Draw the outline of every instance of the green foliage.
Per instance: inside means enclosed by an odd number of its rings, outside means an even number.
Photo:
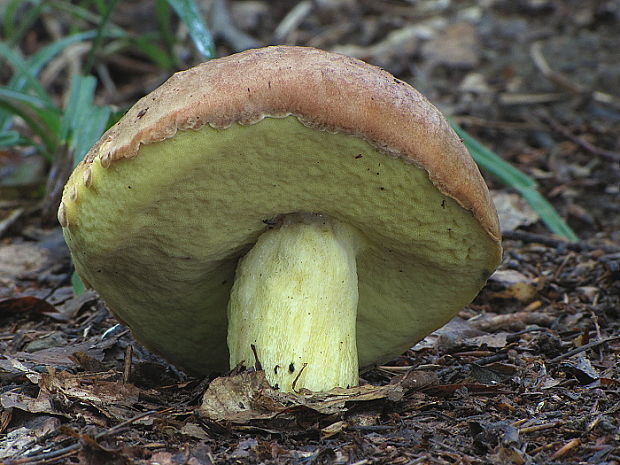
[[[215,57],[215,48],[211,34],[206,26],[197,6],[194,0],[168,0],[168,2],[178,15],[187,28],[197,50],[206,59],[210,59]]]
[[[74,166],[79,163],[90,148],[107,128],[113,113],[109,106],[97,106],[93,104],[96,84],[94,76],[73,76],[71,81],[69,97],[61,127],[61,138],[69,148],[73,155]]]
[[[76,272],[73,272],[71,276],[71,284],[75,295],[78,296],[82,295],[86,291],[86,287]]]
[[[156,2],[155,14],[161,34],[147,33],[135,34],[124,30],[111,22],[111,16],[119,1],[84,0],[75,4],[69,1],[49,0],[11,0],[4,6],[0,47],[0,63],[8,64],[13,73],[8,83],[0,89],[0,146],[7,147],[18,145],[35,146],[40,153],[51,161],[60,150],[70,150],[75,164],[79,162],[88,149],[119,116],[109,106],[98,106],[94,104],[96,80],[91,74],[96,59],[107,44],[113,52],[132,48],[150,60],[158,67],[170,71],[176,69],[176,60],[173,53],[175,37],[172,30],[171,9],[175,11],[186,27],[198,52],[206,59],[214,56],[213,41],[194,0],[160,0]],[[90,46],[83,68],[84,75],[71,76],[70,88],[65,105],[58,105],[43,87],[38,78],[40,70],[68,47],[79,42],[88,42]],[[72,26],[72,33],[43,47],[29,57],[22,57],[17,47],[27,31],[44,13],[48,14],[54,10],[66,14],[88,30],[79,30]],[[13,127],[15,117],[20,117],[31,131],[27,134],[19,134]]]

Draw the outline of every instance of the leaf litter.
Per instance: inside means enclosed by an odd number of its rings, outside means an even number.
[[[94,293],[72,296],[70,263],[58,228],[41,229],[33,188],[21,185],[23,199],[1,199],[0,215],[0,464],[182,464],[257,463],[280,464],[468,464],[620,463],[620,217],[618,208],[617,107],[599,101],[618,93],[619,69],[610,58],[618,33],[616,14],[605,4],[587,1],[569,6],[553,0],[525,2],[517,9],[508,1],[472,3],[436,2],[341,2],[327,0],[313,3],[285,40],[330,49],[346,46],[358,56],[368,57],[411,82],[476,136],[538,181],[541,188],[583,240],[571,244],[549,236],[519,199],[489,178],[504,216],[504,262],[482,293],[450,323],[395,360],[362,373],[361,386],[348,391],[287,395],[266,386],[260,371],[246,370],[215,378],[195,379],[141,348],[111,316]],[[287,2],[230,2],[232,18],[260,43],[270,43],[272,32],[292,8]],[[128,81],[107,99],[125,105],[144,93],[145,76],[135,71],[138,58],[113,63]],[[132,22],[136,2],[120,2],[123,20]],[[235,34],[223,34],[220,55],[226,54]],[[38,40],[35,28],[29,40]]]

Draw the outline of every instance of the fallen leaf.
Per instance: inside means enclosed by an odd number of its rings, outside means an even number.
[[[6,299],[0,301],[0,318],[8,319],[20,315],[27,315],[38,319],[47,313],[51,313],[56,311],[54,307],[45,301],[36,297],[28,296]]]
[[[114,419],[129,419],[136,413],[131,410],[138,402],[141,390],[132,384],[124,384],[118,381],[119,374],[115,372],[71,374],[67,372],[53,372],[43,374],[39,383],[42,391],[63,396],[72,402],[81,402],[90,405],[107,417]]]
[[[472,365],[472,373],[477,382],[489,385],[495,385],[512,378],[516,372],[516,367],[512,365],[497,363],[491,365],[483,366],[474,363]]]
[[[501,389],[501,386],[476,383],[456,383],[452,384],[433,385],[427,388],[423,389],[424,393],[442,396],[446,396],[451,395],[462,389],[466,389],[470,394],[485,395],[508,394],[512,394],[512,392]]]
[[[33,417],[26,424],[5,434],[0,442],[0,459],[11,459],[22,458],[24,448],[32,444],[39,438],[50,432],[57,430],[60,425],[60,419],[46,415]]]
[[[53,407],[49,394],[45,392],[40,392],[37,398],[33,398],[21,393],[11,391],[0,394],[0,405],[5,409],[15,408],[30,413],[45,413],[57,415],[62,414],[57,409]]]
[[[250,456],[250,452],[258,446],[258,441],[254,438],[249,438],[239,442],[237,446],[230,455],[235,458],[245,458]]]
[[[506,329],[514,331],[520,331],[524,329],[529,325],[536,325],[544,327],[550,327],[555,320],[554,317],[543,312],[516,312],[508,314],[501,314],[499,315],[490,313],[484,314],[472,321],[472,325],[483,331],[491,332]]]
[[[398,73],[400,69],[394,69],[394,64],[398,65],[406,62],[406,57],[411,57],[417,52],[420,33],[420,29],[418,25],[409,25],[407,26],[390,32],[385,39],[370,46],[363,46],[350,44],[334,47],[332,51],[354,57],[369,61],[380,67],[389,68],[391,72]]]
[[[497,270],[490,278],[490,280],[503,286],[503,290],[489,294],[494,298],[515,299],[521,302],[529,302],[535,298],[537,291],[534,281],[516,270],[506,269],[508,270]]]
[[[94,346],[92,342],[83,342],[81,343],[59,347],[52,347],[34,352],[18,352],[12,356],[21,362],[25,365],[37,365],[45,367],[58,368],[77,368],[79,365],[73,354],[77,353],[82,353],[101,361],[104,356],[102,347]]]
[[[320,432],[321,434],[321,440],[324,440],[336,435],[345,430],[348,425],[347,421],[338,421],[333,423],[326,427],[322,428]]]
[[[445,30],[434,38],[425,43],[422,49],[422,54],[427,61],[432,64],[438,64],[464,68],[471,68],[477,65],[479,61],[479,46],[474,27],[468,23],[458,23],[447,26]]]
[[[246,423],[252,420],[270,419],[283,414],[289,414],[299,410],[308,409],[320,414],[331,414],[348,411],[347,404],[380,399],[399,400],[403,395],[403,388],[398,384],[383,386],[364,385],[351,388],[335,388],[327,392],[317,393],[305,391],[295,394],[284,393],[271,387],[267,382],[263,371],[246,371],[231,376],[218,378],[212,381],[204,395],[200,411],[204,415],[214,421],[229,421],[235,423]]]
[[[37,384],[41,376],[40,374],[34,371],[27,367],[21,362],[15,358],[5,354],[4,358],[0,358],[0,373],[15,375],[20,376],[24,376],[30,381],[34,384]]]
[[[8,297],[13,291],[20,276],[27,273],[33,273],[47,266],[50,262],[50,253],[45,249],[34,244],[25,242],[5,245],[0,245],[0,297]]]
[[[599,379],[599,374],[595,368],[592,365],[589,359],[582,353],[580,353],[572,357],[563,363],[562,365],[567,371],[572,373],[581,384],[589,384]]]
[[[42,335],[31,341],[24,346],[24,351],[32,353],[51,348],[56,348],[65,346],[67,342],[65,338],[61,333],[57,332],[53,332],[48,334]]]
[[[468,320],[465,320],[459,317],[455,317],[442,327],[437,330],[414,346],[412,350],[417,351],[430,348],[434,348],[439,351],[446,352],[455,347],[459,347],[463,341],[469,338],[485,335],[483,332]]]
[[[521,196],[511,193],[497,191],[493,191],[491,195],[499,217],[500,227],[502,232],[515,230],[522,226],[528,226],[535,223],[539,220],[538,214],[525,202]]]
[[[512,333],[502,332],[490,334],[468,338],[463,341],[463,345],[467,346],[493,348],[503,348],[507,345],[507,341],[508,337],[513,335]]]

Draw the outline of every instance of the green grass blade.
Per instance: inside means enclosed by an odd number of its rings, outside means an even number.
[[[133,41],[135,46],[146,56],[159,67],[166,70],[172,70],[175,66],[173,60],[167,51],[154,44],[154,38],[150,33],[136,37]]]
[[[8,87],[18,90],[22,90],[29,87],[39,98],[50,101],[50,98],[39,82],[32,73],[27,61],[22,58],[5,43],[0,41],[0,61],[6,61],[14,69],[16,74],[23,76],[23,83],[17,88],[11,81]]]
[[[35,76],[40,72],[41,68],[54,58],[57,54],[63,51],[67,47],[75,43],[92,39],[96,35],[96,31],[87,31],[73,34],[53,42],[39,50],[27,60],[28,67]]]
[[[60,114],[59,109],[47,101],[12,89],[0,87],[0,103],[2,103],[4,108],[10,108],[15,110],[17,114],[26,119],[27,124],[32,124],[31,128],[42,138],[47,139],[47,132],[51,132],[56,133],[59,126],[60,118]],[[12,114],[12,110],[7,113]]]
[[[518,191],[520,194],[527,202],[539,215],[541,219],[551,232],[572,242],[580,240],[574,232],[565,222],[551,204],[534,188],[527,188]]]
[[[0,132],[0,147],[4,148],[8,147],[19,146],[30,146],[37,144],[31,139],[24,137],[16,131],[10,130]]]
[[[84,284],[76,272],[73,272],[71,276],[71,282],[74,293],[76,296],[80,296],[86,292],[86,288]]]
[[[64,111],[64,116],[61,128],[61,138],[63,142],[68,142],[72,136],[72,131],[79,126],[80,122],[84,121],[84,115],[86,107],[90,105],[93,99],[96,85],[96,79],[92,76],[85,76],[75,75],[71,77],[69,96]]]
[[[24,14],[18,24],[15,20],[15,14],[11,14],[13,23],[11,27],[10,34],[7,34],[6,39],[10,46],[14,46],[22,40],[26,33],[30,30],[32,26],[37,20],[43,11],[45,4],[38,0],[30,0],[26,3],[30,4],[28,8],[24,8]],[[7,22],[6,17],[4,22],[5,26]],[[16,24],[18,28],[15,28]]]
[[[72,77],[70,85],[70,92],[60,133],[63,143],[67,144],[72,153],[74,165],[78,163],[101,135],[106,128],[112,112],[109,107],[99,107],[94,104],[94,97],[96,86],[96,79],[92,76],[81,76],[77,75]]]
[[[456,124],[454,121],[450,121],[451,126],[463,141],[473,158],[480,167],[506,185],[516,190],[536,212],[551,232],[570,241],[577,241],[578,237],[560,216],[551,204],[538,192],[536,181],[501,158],[496,154],[484,146]]]
[[[47,3],[55,9],[67,13],[71,16],[76,19],[85,21],[95,25],[100,23],[101,19],[100,15],[80,5],[69,2],[65,0],[46,0]],[[120,27],[112,23],[108,23],[106,29],[106,34],[110,34],[115,37],[127,37],[128,33]]]
[[[174,66],[175,58],[174,47],[176,40],[172,25],[171,10],[170,6],[166,0],[155,0],[155,14],[157,21],[158,29],[164,44],[168,58]]]
[[[45,147],[45,153],[42,154],[51,159],[52,154],[54,153],[58,145],[57,132],[49,127],[55,124],[54,120],[60,117],[52,111],[41,111],[25,102],[5,96],[0,95],[0,108],[7,110],[12,114],[17,115],[22,118],[29,127],[41,140]],[[1,92],[7,89],[0,89]]]
[[[92,43],[91,47],[87,56],[86,63],[84,67],[84,74],[90,74],[94,63],[95,54],[101,46],[102,41],[104,37],[104,30],[109,22],[112,11],[114,10],[119,0],[111,0],[105,4],[105,9],[97,26],[96,35]]]
[[[14,45],[13,39],[16,35],[15,28],[19,29],[20,25],[16,17],[16,14],[21,6],[34,3],[36,7],[40,4],[40,0],[30,0],[26,1],[22,0],[12,0],[7,3],[2,12],[3,16],[2,21],[2,30],[4,37],[2,39]]]
[[[25,61],[4,43],[0,42],[0,57],[5,58],[12,66],[16,71],[6,87],[18,91],[23,91],[27,89],[31,89],[41,98],[45,100],[50,101],[48,94],[41,86],[36,77],[42,68],[58,54],[68,46],[74,43],[92,39],[95,35],[95,31],[86,31],[88,32],[78,33],[53,42],[49,45],[42,48]],[[13,115],[5,111],[0,111],[0,130],[9,130]]]
[[[212,36],[204,21],[202,16],[194,0],[168,0],[168,2],[188,29],[190,35],[198,52],[207,60],[215,57],[215,48]]]
[[[44,99],[15,90],[11,89],[7,87],[0,87],[0,97],[14,101],[18,101],[25,104],[29,105],[36,109],[47,110],[45,109],[52,110],[56,108],[52,105],[47,99]]]
[[[88,151],[101,136],[106,129],[112,113],[110,107],[91,107],[87,115],[87,124],[83,125],[77,132],[77,137],[75,137],[72,144],[74,163],[74,167],[82,160]]]

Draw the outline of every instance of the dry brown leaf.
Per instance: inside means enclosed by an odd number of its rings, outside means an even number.
[[[522,226],[528,226],[535,223],[539,220],[539,216],[524,200],[521,196],[511,193],[496,191],[492,191],[492,198],[498,214],[500,225],[502,231],[512,231]]]
[[[252,420],[270,419],[280,415],[302,409],[309,409],[320,414],[332,414],[347,411],[347,403],[384,399],[395,401],[401,399],[403,395],[403,387],[397,384],[385,386],[377,386],[367,385],[350,388],[335,388],[325,393],[316,393],[305,391],[295,394],[284,393],[269,386],[262,371],[247,371],[232,376],[216,378],[209,386],[204,395],[200,412],[213,421],[229,421],[235,423],[246,423]]]
[[[14,408],[31,413],[47,413],[57,415],[61,415],[63,414],[53,407],[49,394],[45,392],[40,392],[36,398],[33,398],[21,393],[8,391],[0,395],[0,404],[4,410]]]
[[[491,276],[490,280],[504,286],[503,290],[497,292],[491,293],[492,298],[515,299],[521,302],[528,302],[534,299],[537,293],[536,284],[534,281],[518,271],[508,269],[506,270],[498,270]]]
[[[477,65],[480,59],[479,52],[480,48],[474,27],[470,24],[462,22],[449,25],[442,33],[425,43],[422,49],[422,53],[428,62],[434,64],[447,65],[455,67],[471,68]]]
[[[45,415],[40,415],[30,419],[21,427],[11,430],[3,436],[0,442],[0,460],[5,459],[13,459],[22,457],[22,453],[25,446],[32,444],[39,438],[50,432],[57,430],[61,424],[58,418]]]
[[[136,386],[129,384],[123,384],[117,380],[119,376],[117,372],[71,374],[66,372],[52,372],[43,375],[39,383],[42,391],[63,396],[73,402],[78,401],[89,405],[95,408],[107,417],[115,419],[129,419],[134,413],[130,409],[138,403],[140,391]]]
[[[345,421],[338,421],[333,423],[328,426],[321,429],[321,440],[329,438],[338,434],[346,429],[349,424]]]

